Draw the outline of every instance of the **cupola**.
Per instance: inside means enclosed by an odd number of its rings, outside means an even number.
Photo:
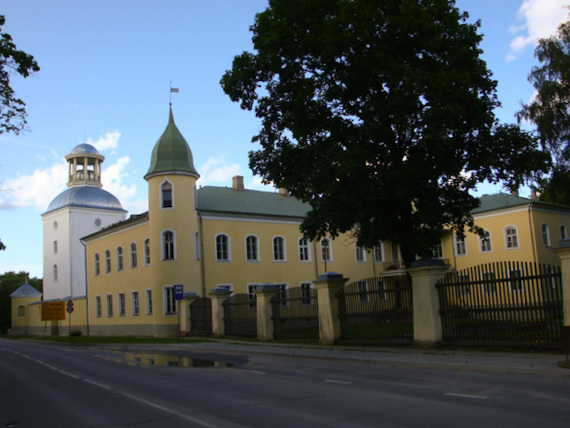
[[[144,178],[147,180],[152,177],[159,175],[173,174],[194,176],[196,179],[200,177],[194,166],[192,152],[187,142],[175,124],[173,117],[172,109],[170,107],[168,124],[165,130],[153,148],[150,167]]]
[[[91,145],[87,144],[80,144],[73,149],[72,152],[65,157],[68,163],[68,187],[85,185],[94,186],[101,188],[101,165],[105,158]]]

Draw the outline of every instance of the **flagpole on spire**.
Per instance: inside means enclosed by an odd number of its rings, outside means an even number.
[[[179,88],[174,88],[172,87],[172,83],[170,80],[170,108],[172,105],[172,93],[179,93]]]

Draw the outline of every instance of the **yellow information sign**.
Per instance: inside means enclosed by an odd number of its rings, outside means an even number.
[[[42,302],[41,305],[42,310],[41,311],[41,317],[42,321],[50,321],[65,320],[66,316],[65,315],[66,307],[64,301],[55,301],[53,302]]]

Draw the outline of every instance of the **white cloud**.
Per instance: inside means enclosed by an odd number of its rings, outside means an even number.
[[[557,28],[560,24],[568,19],[568,11],[569,0],[524,0],[517,12],[517,21],[522,22],[518,25],[511,27],[511,31],[515,36],[510,45],[510,49],[506,59],[510,61],[515,59],[518,53],[528,46],[536,43],[537,39],[550,37],[556,32]]]
[[[89,138],[87,139],[87,143],[95,147],[99,152],[104,151],[110,149],[116,149],[118,145],[118,141],[121,135],[119,131],[109,132],[104,135],[105,136],[100,137],[96,140]]]
[[[136,185],[132,184],[128,185],[124,183],[129,178],[128,168],[131,161],[128,156],[123,156],[116,161],[115,163],[110,165],[102,171],[102,180],[103,188],[111,193],[119,199],[123,206],[130,204],[131,199],[136,198],[137,190]]]
[[[236,163],[229,164],[226,160],[224,155],[216,158],[211,156],[199,169],[201,176],[197,183],[202,186],[215,184],[228,186],[228,187],[232,185],[231,177],[242,174],[240,165]]]

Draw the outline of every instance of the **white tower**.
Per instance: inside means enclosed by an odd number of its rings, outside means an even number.
[[[81,144],[74,148],[72,152],[65,157],[68,162],[68,189],[54,198],[43,215],[43,296],[45,300],[82,297],[86,295],[85,272],[86,267],[85,250],[80,241],[81,238],[119,221],[124,220],[126,212],[117,198],[101,188],[101,167],[104,157],[90,144]]]

